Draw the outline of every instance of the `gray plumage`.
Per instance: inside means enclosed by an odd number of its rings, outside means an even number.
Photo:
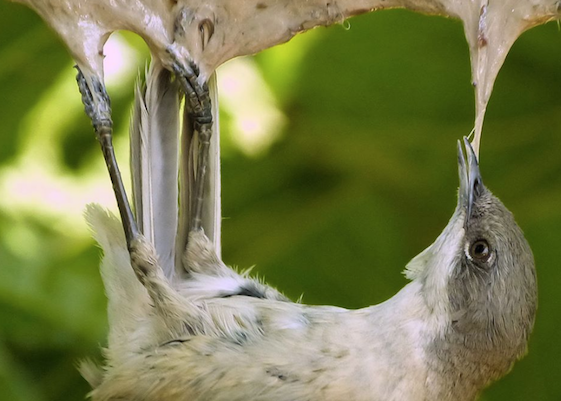
[[[177,133],[179,129],[179,92],[177,83],[170,79],[171,73],[154,61],[145,75],[152,77],[143,89],[138,84],[135,89],[135,106],[131,123],[130,136],[131,171],[136,173],[132,175],[133,181],[133,195],[137,221],[139,229],[150,243],[154,244],[161,266],[169,278],[175,269],[175,240],[178,223],[178,156],[179,142]]]
[[[130,258],[119,221],[98,207],[89,206],[87,217],[104,252],[101,270],[109,301],[109,338],[104,369],[87,362],[80,369],[93,387],[91,397],[96,401],[122,400],[135,401],[362,401],[473,400],[486,385],[507,373],[515,361],[525,353],[536,310],[536,280],[532,253],[512,215],[482,183],[475,154],[466,140],[467,164],[460,146],[458,150],[460,185],[457,207],[447,226],[437,240],[408,264],[405,275],[412,281],[389,300],[376,306],[355,310],[324,306],[309,306],[291,302],[275,290],[227,267],[217,255],[213,243],[201,232],[191,232],[180,266],[186,272],[180,277],[164,273],[153,245],[143,239],[132,245]],[[156,77],[148,74],[149,86]]]

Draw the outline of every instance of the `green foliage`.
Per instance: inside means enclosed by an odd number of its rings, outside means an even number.
[[[222,110],[223,146],[224,259],[243,268],[256,264],[254,271],[295,299],[302,293],[304,302],[360,307],[384,301],[407,282],[400,273],[408,260],[432,243],[454,210],[457,184],[455,140],[470,132],[473,122],[473,94],[470,84],[469,59],[461,25],[456,21],[399,11],[385,11],[352,19],[350,31],[337,26],[307,33],[282,46],[264,52],[253,59],[286,123],[275,142],[250,156],[236,142],[233,110]],[[57,39],[31,11],[13,3],[0,2],[0,91],[3,101],[0,110],[0,196],[0,399],[23,401],[81,400],[88,388],[74,368],[80,358],[98,356],[106,334],[105,299],[97,268],[99,253],[78,213],[90,199],[88,189],[101,185],[107,193],[111,191],[91,129],[80,107],[78,91],[69,89],[73,73],[71,60]],[[514,46],[499,76],[488,111],[482,146],[482,172],[486,183],[514,213],[535,252],[540,288],[540,307],[529,354],[507,377],[486,391],[482,400],[558,400],[561,396],[558,365],[561,357],[559,306],[561,215],[561,100],[556,89],[560,87],[561,37],[555,23],[526,32]],[[120,154],[126,154],[126,129],[135,71],[112,89]],[[37,186],[53,196],[27,203],[25,196],[34,197]],[[85,192],[87,196],[72,198],[72,188]]]

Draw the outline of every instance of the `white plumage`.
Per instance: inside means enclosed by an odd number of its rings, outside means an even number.
[[[199,273],[175,287],[181,299],[174,309],[193,308],[196,315],[186,325],[193,325],[171,334],[168,326],[154,310],[147,292],[134,276],[119,221],[97,207],[89,207],[87,216],[105,253],[102,272],[110,304],[110,334],[107,354],[110,366],[102,378],[89,379],[94,383],[101,383],[93,393],[93,400],[129,399],[164,400],[324,400],[363,399],[406,400],[412,394],[425,394],[422,383],[426,373],[423,369],[423,357],[417,344],[422,332],[431,332],[429,314],[419,298],[419,284],[412,284],[385,304],[363,310],[351,311],[334,307],[312,307],[289,302],[274,290],[254,281],[238,276],[207,253],[208,259],[199,256],[196,262],[213,268],[216,275]],[[268,299],[245,296],[226,296],[248,286],[256,286]],[[393,378],[396,370],[411,372],[398,384]],[[202,237],[190,243],[210,247],[210,243]],[[395,324],[396,316],[408,323],[397,331]],[[372,389],[385,387],[383,394]]]

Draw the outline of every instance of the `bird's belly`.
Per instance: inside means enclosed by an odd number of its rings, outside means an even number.
[[[126,399],[138,399],[139,394],[147,401],[347,401],[418,401],[426,399],[423,386],[424,378],[422,371],[412,369],[406,376],[395,373],[403,371],[399,361],[395,361],[395,369],[389,368],[385,355],[379,355],[379,363],[371,359],[376,356],[361,355],[361,350],[351,344],[346,345],[304,341],[300,342],[280,341],[274,338],[268,341],[243,344],[236,344],[228,340],[199,336],[172,344],[145,355],[139,355],[121,366],[122,374],[113,374],[113,380],[106,380],[94,393],[93,400],[110,400],[101,395],[105,393],[114,395],[117,388],[124,390],[122,397]],[[133,383],[123,383],[120,379],[137,378]]]

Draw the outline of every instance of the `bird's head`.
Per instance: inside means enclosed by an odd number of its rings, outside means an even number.
[[[511,214],[497,197],[492,194],[483,184],[476,156],[469,142],[464,137],[467,158],[458,141],[458,159],[460,183],[457,208],[445,229],[433,244],[409,263],[406,272],[407,277],[419,282],[422,288],[421,293],[440,333],[451,341],[479,351],[509,353],[513,360],[525,353],[528,337],[533,326],[537,302],[537,290],[533,254],[524,236]]]

